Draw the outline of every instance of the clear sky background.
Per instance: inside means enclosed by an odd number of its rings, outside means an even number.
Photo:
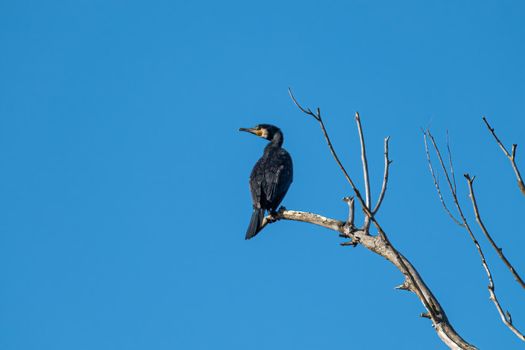
[[[335,146],[357,182],[361,184],[358,141],[353,119],[355,111],[361,112],[368,144],[374,199],[381,184],[383,137],[391,135],[391,183],[379,218],[394,244],[413,262],[442,304],[457,332],[482,349],[521,349],[524,345],[502,324],[488,296],[487,281],[476,252],[466,233],[452,223],[440,206],[425,160],[421,128],[430,127],[442,144],[448,129],[455,160],[459,191],[469,219],[473,218],[462,173],[476,174],[477,196],[487,225],[512,262],[525,274],[523,209],[525,198],[519,194],[510,166],[485,129],[480,116],[487,115],[506,144],[519,143],[518,159],[525,159],[525,5],[519,1],[263,1],[2,1],[0,12],[0,349],[41,349],[445,349],[428,321],[417,316],[424,310],[414,295],[393,289],[403,278],[390,263],[360,247],[344,248],[334,232],[304,224],[283,222],[270,226],[250,242],[243,239],[251,212],[248,177],[266,142],[237,129],[270,122],[282,127],[295,167],[295,180],[283,204],[290,209],[307,210],[344,220],[347,209],[341,198],[352,193],[329,154],[316,123],[299,113],[286,94],[290,85],[303,105],[321,107]],[[516,325],[525,331],[525,294],[482,239],[503,307],[511,311]]]

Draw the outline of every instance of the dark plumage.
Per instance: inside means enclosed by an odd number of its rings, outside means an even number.
[[[293,179],[293,167],[292,160],[289,154],[282,146],[284,139],[283,135],[280,129],[275,126],[267,124],[262,124],[252,128],[242,128],[238,130],[249,132],[266,139],[271,142],[265,147],[263,155],[256,163],[251,173],[249,182],[252,197],[253,211],[249,226],[246,233],[246,239],[252,238],[260,231],[262,222],[266,211],[274,213],[283,199]]]

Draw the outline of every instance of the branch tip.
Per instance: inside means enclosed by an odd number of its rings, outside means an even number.
[[[400,290],[410,291],[410,288],[408,280],[406,280],[400,285],[395,287],[395,289]]]
[[[354,202],[354,197],[346,197],[342,199],[347,203],[349,207],[349,211],[348,218],[346,222],[346,225],[353,227],[354,225],[354,206],[355,200]]]
[[[355,248],[358,244],[358,242],[356,241],[351,240],[346,242],[340,243],[341,246],[351,246]]]
[[[522,194],[525,195],[525,184],[518,168],[515,161],[516,159],[516,154],[517,144],[512,144],[511,154],[503,144],[496,134],[494,130],[488,122],[484,116],[482,121],[484,121],[489,131],[502,151],[509,160],[516,177],[518,184],[518,186]]]
[[[427,312],[423,312],[425,313],[421,313],[420,316],[422,318],[432,319],[431,318],[431,317],[429,313]]]

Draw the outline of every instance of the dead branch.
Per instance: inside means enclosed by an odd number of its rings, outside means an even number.
[[[370,185],[368,165],[364,135],[362,126],[360,116],[358,112],[355,113],[355,118],[359,136],[361,149],[361,156],[363,175],[363,181],[365,186],[365,190],[366,206],[369,210],[371,207],[371,198]],[[368,232],[370,224],[370,216],[366,215],[364,225],[364,230]]]
[[[500,257],[511,270],[516,278],[523,286],[523,282],[512,266],[503,254],[501,249],[497,247],[497,246],[486,229],[481,219],[477,205],[473,188],[473,184],[475,177],[470,177],[470,174],[464,174],[465,177],[468,183],[470,193],[469,195],[473,204],[474,209],[477,221],[488,240],[489,240],[498,253]],[[490,300],[492,300],[496,307],[502,321],[517,337],[523,341],[525,341],[525,337],[513,324],[511,316],[509,311],[504,312],[494,291],[496,289],[487,265],[486,267],[487,272],[489,279],[489,283],[488,287],[490,295]]]
[[[447,129],[446,136],[446,143],[447,151],[449,162],[450,170],[453,183],[453,188],[454,192],[457,192],[457,187],[455,175],[454,168],[452,160],[452,155],[450,147],[449,136],[448,131]]]
[[[316,113],[313,113],[310,108],[304,109],[298,102],[295,98],[291,89],[289,87],[288,91],[291,98],[295,105],[304,113],[311,116],[318,121],[328,146],[331,153],[334,159],[343,173],[346,179],[349,183],[357,198],[363,210],[367,216],[372,216],[372,214],[368,208],[359,190],[351,178],[343,165],[340,160],[332,144],[322,119],[320,108],[317,108]]]
[[[512,149],[510,153],[503,144],[495,133],[495,129],[490,125],[485,117],[482,117],[483,120],[488,129],[503,152],[509,160],[514,171],[517,180],[518,186],[522,194],[525,195],[525,185],[515,161],[516,161],[517,144],[512,144]]]
[[[479,255],[482,266],[486,273],[489,284],[488,283],[488,288],[490,296],[490,300],[493,302],[501,317],[504,324],[519,338],[525,341],[525,339],[521,333],[509,322],[510,318],[506,318],[495,292],[495,286],[492,274],[489,266],[486,260],[485,255],[468,222],[458,199],[456,189],[449,175],[438,146],[434,138],[428,129],[425,133],[431,141],[435,152],[441,165],[441,169],[445,175],[447,182],[450,191],[458,214],[461,219],[462,226],[468,233]],[[474,179],[465,173],[465,177],[470,184]],[[428,154],[428,148],[426,144],[427,150]]]
[[[525,289],[525,283],[516,270],[506,257],[503,252],[502,248],[498,246],[488,231],[482,220],[477,203],[473,186],[474,178],[472,178],[467,174],[464,176],[467,178],[469,190],[469,197],[470,197],[477,222],[485,236],[492,246],[500,258],[511,272],[517,282]]]
[[[352,240],[344,245],[355,245],[359,244],[379,255],[384,257],[396,266],[405,277],[403,289],[409,290],[416,294],[426,309],[425,315],[430,319],[438,335],[443,342],[452,349],[476,349],[474,346],[463,340],[450,323],[443,309],[411,263],[400,253],[393,246],[374,215],[376,210],[370,211],[370,190],[366,189],[366,201],[362,196],[359,190],[340,161],[327,133],[319,107],[314,114],[309,108],[303,108],[295,98],[291,90],[289,89],[290,96],[297,107],[304,113],[311,116],[318,121],[331,153],[333,157],[349,183],[366,216],[365,223],[361,229],[355,228],[353,224],[353,201],[348,198],[349,208],[349,217],[346,223],[311,213],[287,210],[283,208],[276,214],[265,218],[263,226],[278,220],[291,220],[307,222],[339,232],[341,236]],[[364,140],[359,115],[356,115],[361,142],[362,164],[366,187],[369,179]],[[388,137],[385,141],[385,172],[382,190],[376,208],[378,209],[385,195],[388,177],[388,166],[391,162],[388,158]],[[379,234],[373,236],[369,234],[369,225],[371,221],[377,229]]]
[[[402,272],[405,277],[405,282],[398,288],[415,293],[427,310],[426,314],[431,321],[440,339],[451,349],[477,349],[475,347],[464,340],[453,328],[440,304],[409,260],[399,253],[391,244],[386,242],[379,236],[372,236],[362,229],[355,229],[348,225],[344,222],[317,214],[308,212],[289,210],[282,208],[271,217],[267,216],[263,222],[263,227],[268,224],[281,220],[288,220],[304,222],[320,226],[339,233],[339,235],[349,238],[373,252],[385,258],[393,264]]]
[[[354,201],[355,203],[354,197],[344,197],[343,200],[344,201],[348,204],[349,208],[349,212],[348,217],[346,224],[351,227],[355,226],[354,225]]]
[[[433,167],[430,155],[427,139],[427,133],[425,130],[424,135],[424,142],[427,161],[432,178],[438,195],[441,203],[444,209],[451,219],[459,226],[463,227],[463,225],[452,213],[447,206],[443,196],[441,190],[436,174]],[[455,187],[453,193],[456,193]]]
[[[388,179],[389,175],[389,167],[392,162],[393,161],[389,159],[389,137],[384,138],[384,172],[382,186],[380,194],[377,202],[372,212],[375,215],[379,209],[381,205],[385,195],[387,188]]]

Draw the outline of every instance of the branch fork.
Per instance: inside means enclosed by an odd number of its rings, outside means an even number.
[[[312,117],[318,122],[330,152],[353,191],[354,197],[347,197],[343,200],[349,205],[349,213],[346,222],[332,219],[316,214],[305,212],[285,210],[277,212],[277,221],[282,219],[306,222],[324,227],[337,232],[344,238],[350,238],[350,241],[342,244],[355,246],[359,244],[371,251],[385,258],[397,267],[405,277],[405,281],[398,289],[411,291],[418,297],[427,311],[423,315],[431,320],[432,324],[441,340],[452,349],[477,349],[464,340],[453,328],[439,303],[411,263],[400,253],[393,246],[377,220],[376,215],[384,199],[387,188],[389,172],[389,167],[392,162],[389,158],[388,153],[389,137],[384,139],[384,154],[385,162],[383,180],[380,194],[374,208],[372,210],[369,174],[364,135],[359,114],[354,114],[361,145],[361,158],[365,191],[364,197],[341,162],[333,146],[323,121],[320,108],[314,112],[309,108],[305,108],[298,102],[289,88],[289,94],[292,100],[301,112]],[[366,216],[362,228],[356,228],[354,221],[354,208],[356,200]],[[376,227],[378,235],[370,235],[369,231],[371,222]]]
[[[520,172],[516,164],[516,156],[517,144],[512,144],[512,148],[510,153],[500,140],[496,134],[494,129],[489,123],[485,117],[482,117],[482,119],[498,145],[510,162],[512,167],[515,174],[519,189],[524,196],[525,194],[525,184],[523,180]]]
[[[462,207],[458,198],[454,177],[449,175],[447,168],[444,163],[438,145],[429,130],[424,132],[425,148],[430,171],[438,194],[442,204],[448,215],[458,224],[466,230],[479,255],[481,264],[486,273],[488,281],[489,298],[495,306],[503,323],[521,340],[525,342],[525,336],[515,327],[514,327],[505,314],[495,293],[495,285],[492,273],[481,246],[467,220],[464,214]],[[476,176],[471,176],[468,173],[464,174],[469,190],[469,196],[471,200],[477,222],[484,234],[498,254],[500,258],[510,270],[518,282],[525,288],[523,281],[503,253],[502,249],[498,247],[486,228],[480,216],[473,185]],[[457,219],[447,207],[443,198],[440,187],[433,169],[427,142],[427,137],[430,139],[444,175],[458,215],[460,219]],[[449,154],[450,166],[450,173],[454,174],[451,158],[451,154],[447,138],[447,150]],[[489,130],[493,131],[489,125]],[[485,123],[488,124],[484,118]]]

